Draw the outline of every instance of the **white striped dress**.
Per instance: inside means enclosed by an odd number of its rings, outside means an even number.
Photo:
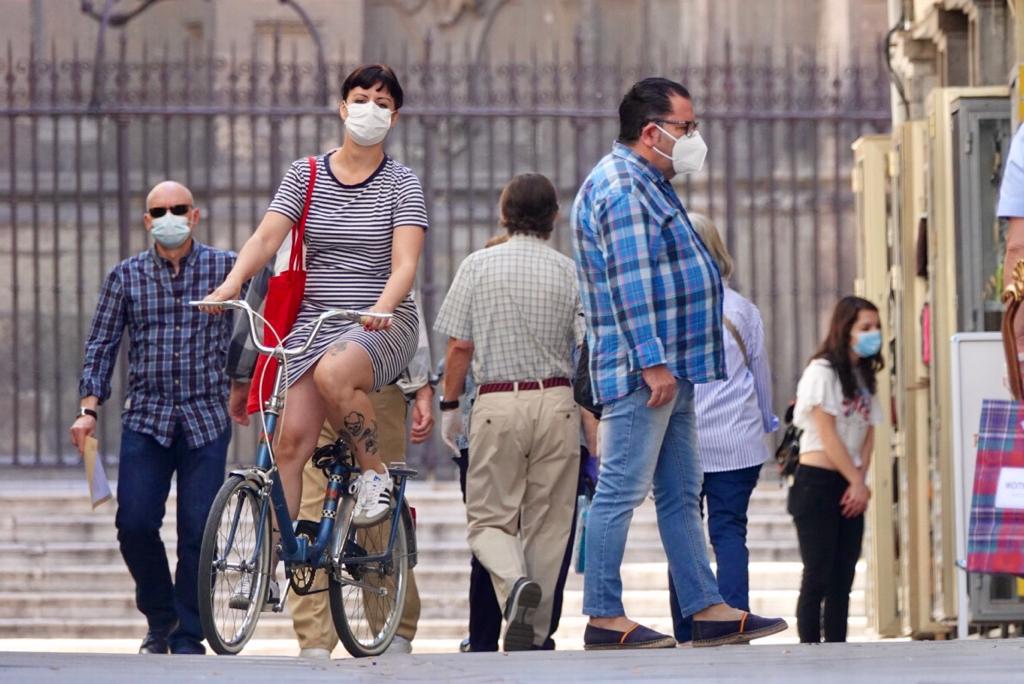
[[[401,226],[418,226],[426,230],[428,223],[420,181],[411,170],[386,156],[375,172],[365,181],[356,185],[344,185],[330,172],[329,152],[317,158],[317,175],[305,232],[305,259],[307,274],[305,294],[294,329],[311,322],[323,311],[334,308],[368,309],[375,305],[390,277],[394,228]],[[395,311],[392,324],[387,330],[366,331],[360,324],[333,318],[324,325],[310,349],[300,356],[290,359],[287,366],[287,382],[289,387],[312,367],[331,346],[342,341],[356,343],[365,349],[373,362],[374,390],[391,383],[407,366],[416,350],[418,338],[418,321],[415,302],[410,294]],[[293,162],[268,209],[297,221],[301,215],[309,179],[309,168],[306,158]],[[298,348],[306,338],[305,332],[299,332],[286,343],[286,348]]]

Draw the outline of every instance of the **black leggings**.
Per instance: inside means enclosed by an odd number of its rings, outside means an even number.
[[[846,640],[850,593],[861,548],[864,529],[864,517],[846,518],[841,513],[840,501],[849,485],[841,473],[800,464],[789,493],[788,508],[797,529],[803,572],[797,608],[797,623],[800,642],[815,643],[822,641],[822,622],[825,642],[842,642]]]

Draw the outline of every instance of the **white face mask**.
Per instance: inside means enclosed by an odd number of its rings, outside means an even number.
[[[389,109],[383,108],[372,102],[364,102],[360,103],[345,103],[348,115],[345,121],[345,127],[346,135],[355,143],[362,146],[372,146],[378,144],[384,140],[391,126],[392,113]]]
[[[690,138],[685,136],[677,138],[673,136],[660,126],[655,124],[660,131],[675,141],[671,157],[655,147],[651,149],[667,159],[671,159],[675,173],[682,174],[697,172],[702,168],[708,149],[699,132],[695,132]]]
[[[168,212],[161,217],[152,219],[151,228],[151,234],[154,240],[162,246],[173,249],[182,245],[192,235],[188,217],[175,215]]]

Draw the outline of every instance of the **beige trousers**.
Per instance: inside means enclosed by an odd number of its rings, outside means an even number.
[[[301,648],[322,648],[332,652],[339,642],[331,615],[327,591],[303,596],[293,595],[288,599],[294,628]],[[389,385],[370,395],[378,423],[380,452],[386,464],[405,459],[405,425],[407,405],[404,395],[396,385]],[[319,521],[327,482],[325,475],[310,462],[306,464],[303,474],[303,491],[299,519]],[[420,600],[414,574],[410,568],[405,606],[397,634],[411,641],[415,636],[420,615]],[[325,421],[317,446],[333,443],[338,435]],[[328,580],[323,572],[318,572],[313,589],[327,588]],[[367,548],[369,552],[381,551],[385,549]],[[375,546],[371,543],[367,547]]]
[[[541,645],[550,631],[553,595],[570,532],[577,488],[579,453],[579,413],[570,387],[556,387],[551,389],[489,393],[478,396],[472,411],[466,495],[469,546],[490,574],[499,602],[503,607],[516,581],[527,576],[542,587],[542,599],[533,619],[535,645]]]

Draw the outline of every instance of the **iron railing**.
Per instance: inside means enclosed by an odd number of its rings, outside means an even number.
[[[616,102],[635,79],[661,73],[689,85],[710,153],[703,172],[681,179],[678,188],[688,208],[714,216],[737,263],[733,285],[759,305],[764,317],[779,407],[786,403],[836,297],[851,290],[854,270],[850,143],[862,133],[888,130],[888,85],[879,63],[825,64],[812,55],[728,50],[721,64],[626,64],[622,56],[587,64],[578,45],[574,55],[541,60],[533,53],[488,62],[427,43],[415,62],[405,53],[387,56],[404,82],[407,103],[386,150],[421,176],[432,224],[419,277],[419,297],[431,322],[460,259],[497,231],[496,204],[501,187],[515,172],[538,171],[548,175],[559,189],[563,209],[554,242],[561,250],[571,249],[567,220],[574,193],[595,162],[609,150],[617,132]],[[7,54],[0,71],[0,333],[0,373],[10,388],[0,394],[0,461],[25,465],[76,462],[66,431],[75,414],[82,348],[101,280],[117,261],[147,246],[141,221],[147,189],[165,177],[182,181],[192,189],[204,215],[197,236],[215,246],[238,249],[259,220],[290,160],[337,146],[343,133],[336,109],[319,104],[320,82],[339,83],[352,65],[328,63],[320,67],[284,57],[278,40],[267,58],[255,53],[156,55],[146,49],[130,53],[123,37],[116,58],[95,66],[76,55]],[[112,457],[120,421],[113,410],[102,412],[100,441]],[[430,447],[415,456],[433,468],[439,450]],[[252,441],[237,439],[234,455],[240,458]],[[110,404],[118,406],[123,373]],[[435,360],[441,353],[443,340],[435,338]]]

